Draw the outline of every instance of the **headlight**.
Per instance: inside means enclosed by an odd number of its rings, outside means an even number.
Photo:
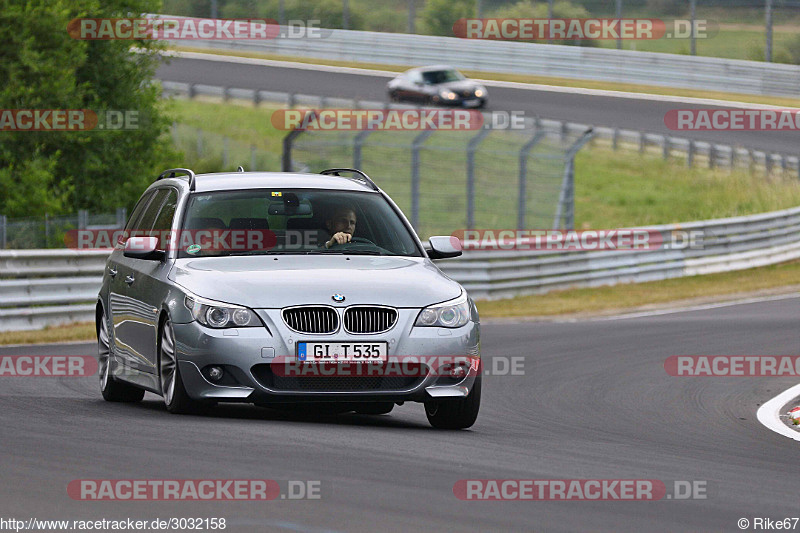
[[[482,97],[486,95],[486,90],[482,88],[479,88],[475,90],[474,95],[477,97]]]
[[[237,306],[194,297],[186,296],[184,303],[186,307],[190,310],[192,315],[200,324],[214,329],[241,327],[255,327],[262,326],[261,322],[253,311],[244,307]]]
[[[457,328],[465,325],[470,320],[471,310],[466,293],[463,294],[454,300],[430,306],[423,309],[418,316],[414,326],[431,327]]]
[[[440,94],[442,98],[444,98],[450,100],[455,99],[457,96],[454,92],[450,91],[442,91]]]

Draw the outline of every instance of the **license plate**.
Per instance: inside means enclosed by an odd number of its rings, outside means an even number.
[[[464,101],[464,105],[467,106],[476,106],[480,105],[480,100],[478,99],[468,99]]]
[[[297,360],[301,362],[365,362],[386,361],[388,357],[388,346],[387,342],[363,343],[337,343],[297,342]]]

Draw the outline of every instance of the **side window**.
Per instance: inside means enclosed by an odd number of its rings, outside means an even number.
[[[169,242],[169,236],[177,206],[178,198],[177,192],[173,189],[167,189],[168,193],[166,198],[163,203],[160,211],[156,219],[152,229],[149,233],[150,236],[155,236],[159,238],[159,244],[158,248],[162,250],[166,249]]]
[[[129,218],[122,235],[118,238],[118,244],[123,244],[127,237],[131,235],[132,230],[136,228],[139,219],[140,219],[143,212],[149,203],[154,193],[151,191],[142,196],[135,206],[130,217]]]
[[[163,204],[170,191],[167,189],[159,189],[156,192],[154,197],[133,229],[134,229],[136,235],[150,235],[156,220],[157,219]]]

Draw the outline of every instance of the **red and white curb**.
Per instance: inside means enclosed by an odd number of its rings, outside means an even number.
[[[783,407],[800,395],[800,383],[790,388],[763,404],[757,411],[757,418],[763,425],[775,432],[795,440],[800,441],[800,432],[793,429],[785,424],[780,417],[780,412]],[[800,408],[795,408],[790,411],[789,415],[792,419],[796,419],[800,418]]]

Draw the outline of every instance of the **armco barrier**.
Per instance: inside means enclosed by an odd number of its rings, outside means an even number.
[[[718,58],[612,49],[488,40],[476,40],[436,36],[324,29],[324,38],[204,41],[200,40],[169,41],[173,45],[200,50],[220,50],[379,64],[415,66],[446,63],[460,69],[591,80],[750,94],[797,97],[800,93],[800,66]]]
[[[668,250],[638,251],[551,252],[535,251],[468,251],[460,258],[438,262],[443,271],[464,285],[474,298],[499,298],[569,287],[584,287],[648,281],[702,274],[731,271],[777,263],[800,258],[800,207],[756,215],[650,227],[666,235],[679,231],[702,234],[702,246]],[[0,330],[35,329],[51,324],[93,320],[96,297],[100,285],[108,250],[77,251],[73,250],[26,250],[22,251],[0,251]]]

